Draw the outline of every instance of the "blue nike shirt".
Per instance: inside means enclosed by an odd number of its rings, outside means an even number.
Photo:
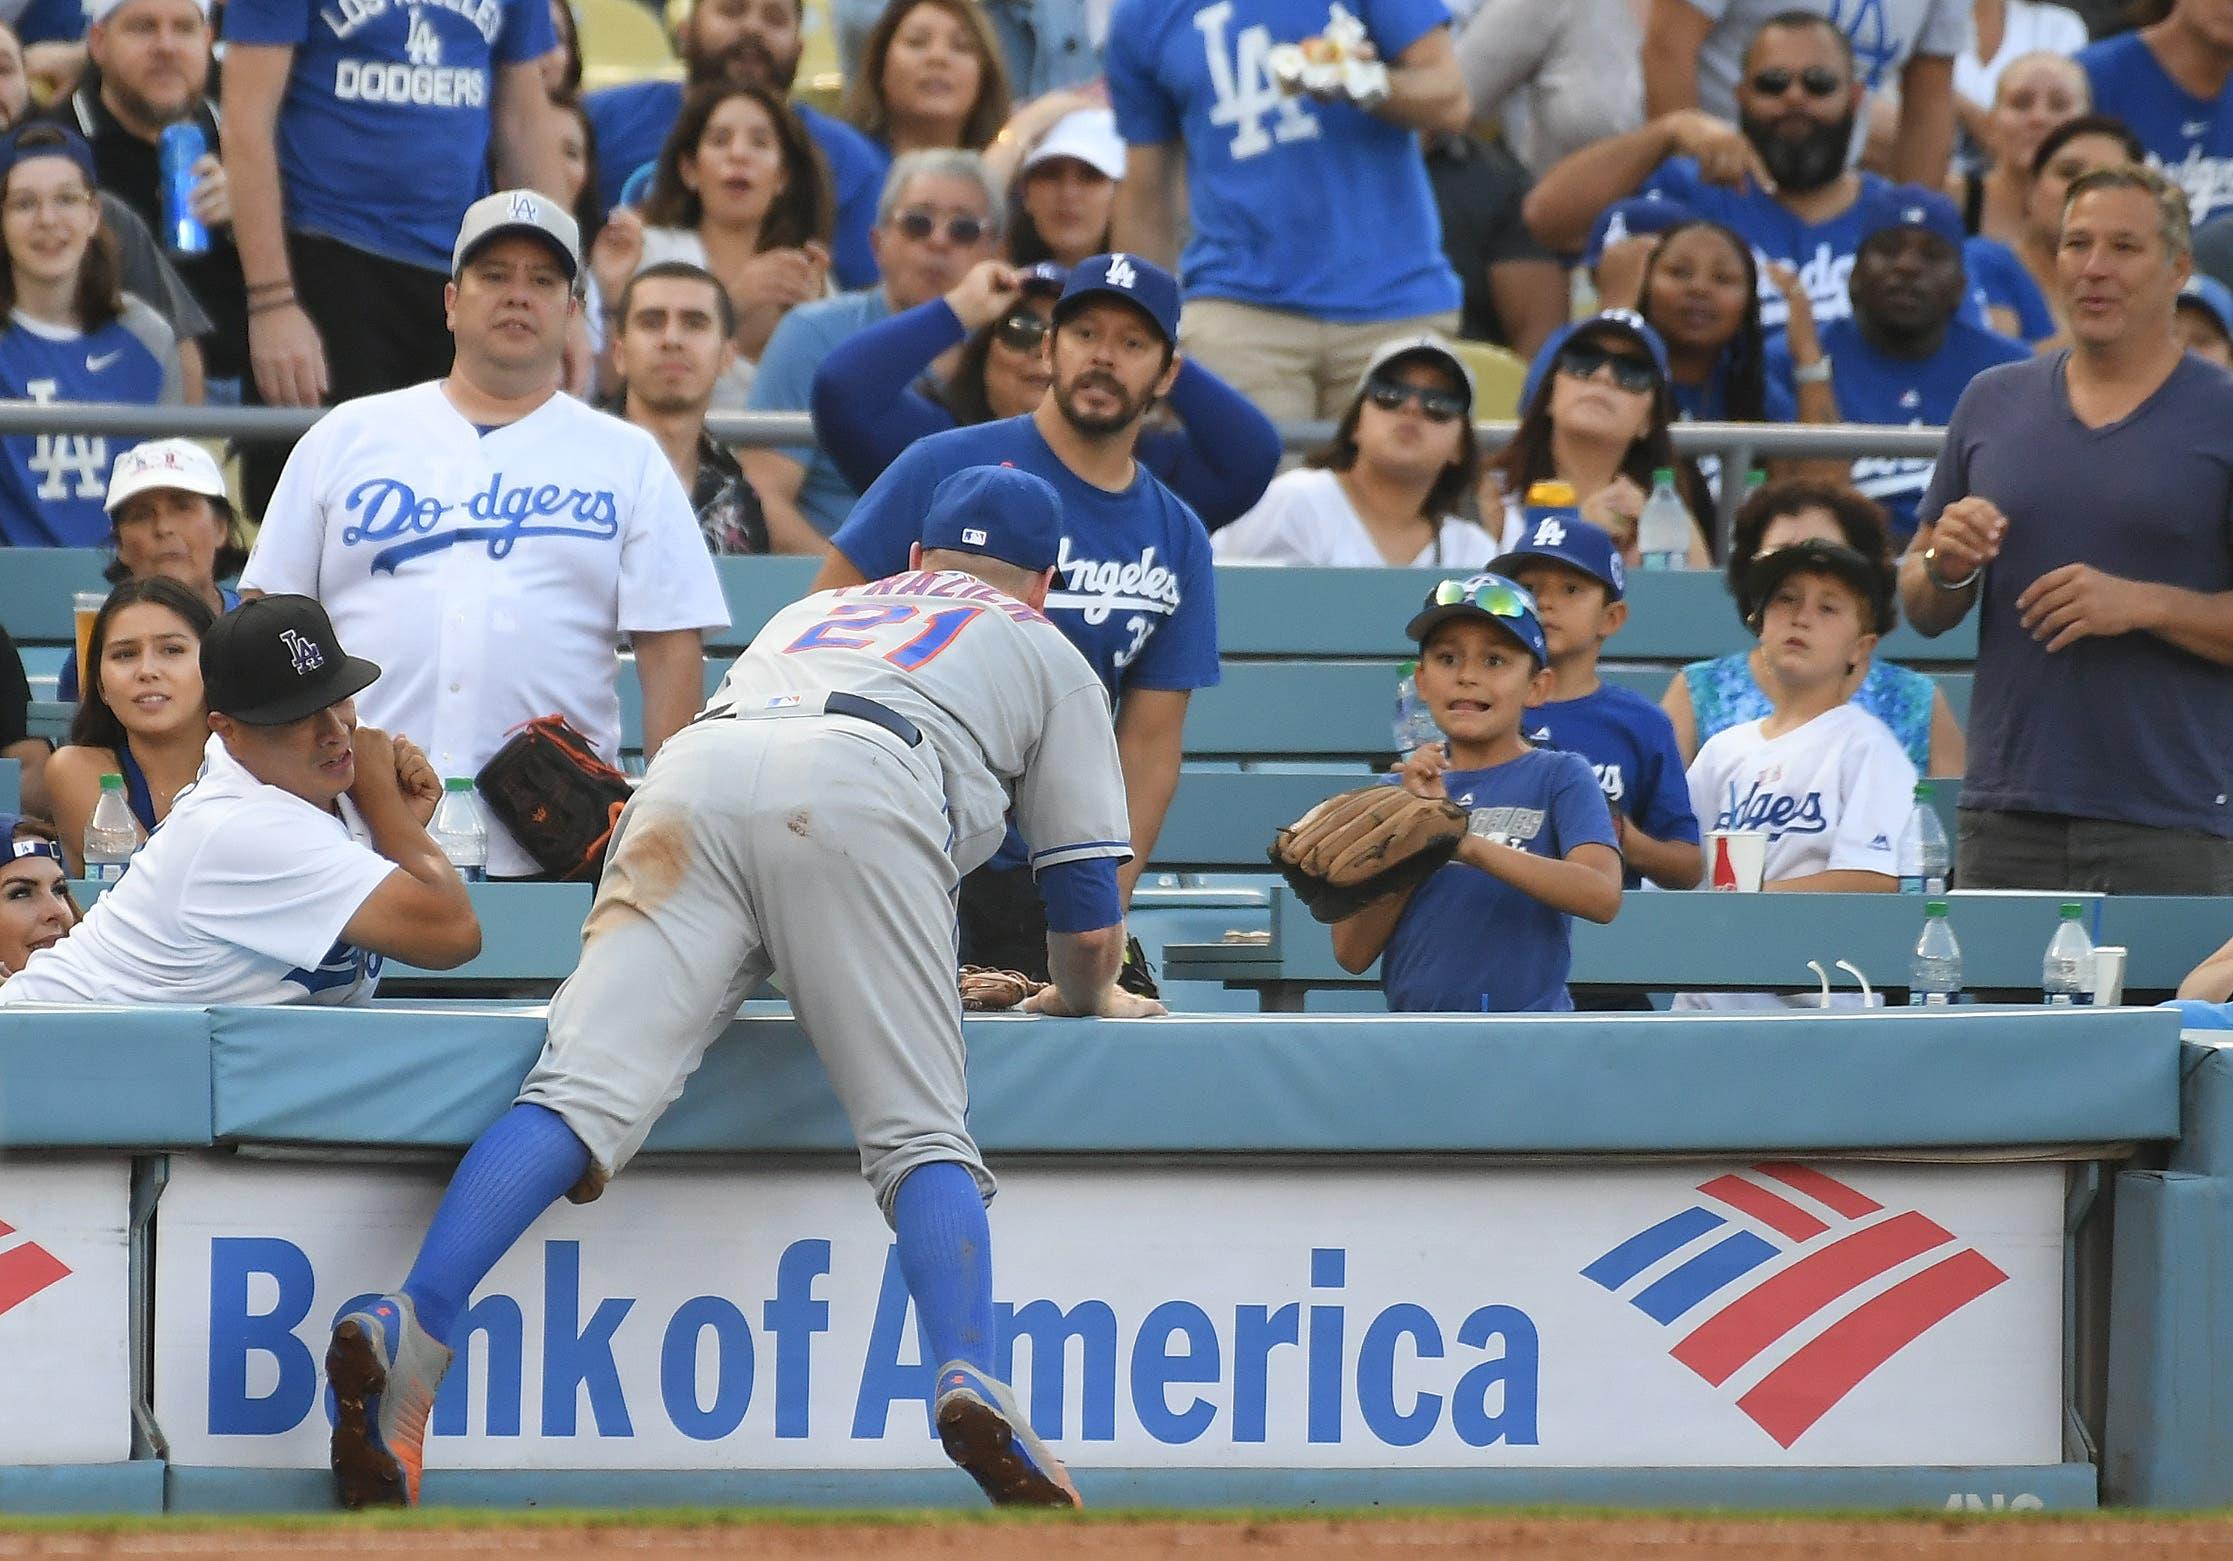
[[[2141,140],[2150,160],[2186,191],[2193,225],[2200,226],[2214,211],[2233,206],[2233,88],[2221,93],[2215,101],[2194,97],[2172,79],[2140,35],[2134,31],[2095,44],[2076,56],[2091,85],[2094,112],[2118,117]]]
[[[147,405],[178,400],[175,350],[167,362],[147,337],[164,329],[143,303],[127,299],[127,314],[92,332],[61,331],[19,319],[0,334],[0,398],[37,402],[125,403]],[[114,457],[140,441],[94,435],[28,434],[0,438],[0,545],[39,547],[94,547],[108,541],[112,526],[103,505]]]

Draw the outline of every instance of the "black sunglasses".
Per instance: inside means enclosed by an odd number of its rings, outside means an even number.
[[[989,225],[982,219],[965,215],[957,215],[944,218],[943,225],[948,240],[958,246],[968,247],[975,244],[986,234]],[[933,213],[921,210],[907,210],[898,214],[893,221],[897,229],[909,239],[920,242],[929,239],[940,226],[940,219]]]
[[[1556,370],[1562,374],[1579,379],[1590,379],[1602,368],[1610,368],[1613,385],[1624,391],[1639,394],[1652,392],[1658,384],[1657,370],[1650,361],[1629,356],[1600,346],[1578,343],[1562,349],[1556,360]]]
[[[1018,310],[1000,318],[993,327],[993,338],[1000,346],[1019,353],[1037,354],[1053,327],[1048,317],[1029,310]]]
[[[1373,405],[1391,413],[1401,410],[1407,403],[1416,402],[1423,417],[1429,422],[1439,424],[1447,423],[1464,415],[1468,406],[1467,398],[1459,393],[1392,380],[1376,379],[1368,383],[1366,395]]]
[[[1795,73],[1782,67],[1760,70],[1749,79],[1752,90],[1761,96],[1776,97],[1784,95],[1796,81],[1810,98],[1828,99],[1846,90],[1847,82],[1827,67],[1812,66]]]

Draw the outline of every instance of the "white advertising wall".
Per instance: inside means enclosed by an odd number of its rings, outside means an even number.
[[[113,1463],[130,1457],[127,1230],[130,1174],[127,1162],[16,1157],[0,1158],[0,1466]]]
[[[1005,1364],[1040,1429],[1076,1467],[1833,1466],[2029,1465],[2060,1462],[2061,1167],[1732,1163],[1724,1165],[1480,1170],[1017,1169],[991,1209]],[[637,1167],[593,1205],[549,1210],[478,1291],[437,1410],[429,1463],[454,1468],[802,1468],[938,1466],[925,1400],[930,1380],[885,1228],[857,1177],[835,1170],[677,1170]],[[398,1285],[442,1191],[436,1174],[178,1158],[159,1213],[155,1406],[179,1465],[318,1467],[327,1456],[322,1357],[332,1320],[358,1296]]]

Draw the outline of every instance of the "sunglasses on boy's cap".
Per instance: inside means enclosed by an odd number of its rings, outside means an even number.
[[[1533,594],[1499,574],[1484,573],[1464,579],[1444,579],[1429,591],[1421,610],[1406,627],[1407,637],[1423,645],[1436,628],[1456,617],[1487,618],[1521,643],[1541,666],[1547,663],[1547,644]]]

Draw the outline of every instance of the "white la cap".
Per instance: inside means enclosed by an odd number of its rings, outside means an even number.
[[[1126,172],[1126,148],[1116,129],[1113,110],[1106,108],[1077,109],[1056,122],[1024,160],[1024,173],[1055,158],[1071,158],[1084,163],[1113,180],[1122,181]]]
[[[98,25],[106,22],[112,14],[123,7],[130,0],[84,0],[84,14],[89,25]],[[211,0],[192,0],[207,22],[211,9]]]
[[[453,250],[453,275],[461,271],[473,252],[490,240],[508,233],[529,234],[543,239],[558,252],[569,278],[579,285],[581,271],[579,226],[571,213],[550,198],[530,189],[497,191],[474,202],[465,212]]]
[[[104,507],[113,516],[126,501],[143,492],[159,489],[176,489],[216,499],[228,498],[224,479],[215,459],[201,446],[181,437],[144,442],[117,456],[112,467]]]

